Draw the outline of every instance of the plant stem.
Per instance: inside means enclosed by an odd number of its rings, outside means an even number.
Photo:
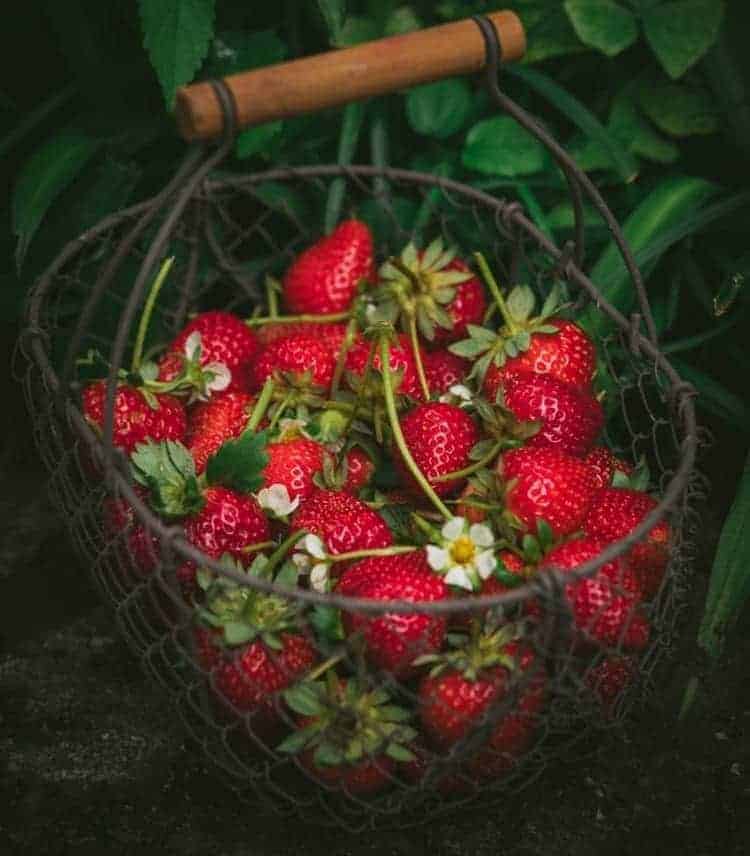
[[[269,314],[270,318],[276,319],[279,314],[278,297],[278,293],[275,287],[276,282],[271,276],[266,276],[265,280],[266,294]]]
[[[504,441],[499,441],[494,444],[489,452],[473,464],[460,470],[448,473],[435,477],[435,481],[443,482],[466,477],[472,474],[485,466],[497,455],[504,445]]]
[[[347,166],[351,164],[357,147],[365,113],[364,104],[355,102],[350,104],[345,108],[342,119],[337,156],[337,163],[342,166]],[[346,188],[345,179],[338,178],[330,183],[324,219],[324,226],[326,234],[330,234],[335,227],[340,217]]]
[[[265,541],[263,542],[255,543],[242,548],[241,552],[246,555],[262,551],[276,546],[276,543],[272,541]]]
[[[412,519],[419,529],[425,533],[429,538],[439,540],[441,534],[438,528],[433,526],[416,512],[412,512],[411,515]]]
[[[448,520],[453,516],[440,499],[412,457],[402,433],[396,409],[390,370],[390,350],[387,333],[380,337],[381,364],[383,379],[383,386],[387,412],[394,439],[405,464],[425,494],[441,514]]]
[[[520,328],[515,324],[509,311],[506,302],[492,273],[483,255],[477,252],[474,256],[481,273],[499,309],[505,324],[511,333],[518,332]]]
[[[245,430],[255,431],[264,415],[271,400],[274,389],[274,381],[269,377],[264,384],[259,397],[253,409]]]
[[[341,379],[343,375],[347,354],[350,348],[357,330],[357,319],[352,317],[348,322],[341,350],[338,354],[333,376],[330,395],[334,398],[339,387]]]
[[[284,559],[291,548],[308,533],[303,530],[299,530],[290,534],[278,547],[272,554],[264,568],[264,573],[271,574],[280,562]]]
[[[131,365],[131,372],[137,373],[141,364],[143,349],[148,328],[159,293],[174,262],[175,257],[168,257],[162,264],[149,292],[139,324]]]
[[[267,429],[269,433],[275,428],[281,416],[286,409],[288,407],[294,396],[294,392],[290,392],[281,400]]]
[[[349,561],[373,557],[387,557],[405,554],[417,551],[420,547],[405,545],[397,545],[392,547],[382,548],[365,549],[327,556],[327,561],[336,562]]]
[[[430,397],[430,392],[424,369],[419,346],[416,324],[416,319],[414,315],[410,313],[408,322],[410,341],[420,384],[425,401],[429,401]]]
[[[314,323],[330,323],[343,321],[349,319],[349,311],[326,314],[304,314],[281,316],[272,316],[252,317],[245,319],[245,324],[251,327],[258,326],[271,322],[283,321],[285,323],[297,322]]]
[[[332,667],[342,660],[346,655],[346,649],[343,649],[336,654],[331,656],[313,669],[305,676],[304,681],[313,681],[319,677]]]

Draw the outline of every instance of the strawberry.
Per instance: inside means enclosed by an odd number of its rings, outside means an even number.
[[[610,656],[604,658],[594,666],[588,669],[584,677],[585,682],[589,687],[602,708],[605,717],[612,717],[616,709],[617,703],[626,690],[634,681],[637,675],[637,665],[635,659],[619,656]]]
[[[336,361],[328,348],[315,337],[296,335],[274,341],[260,350],[250,365],[248,379],[251,390],[258,391],[269,377],[274,377],[278,382],[287,379],[294,385],[313,385],[326,389],[330,386]]]
[[[596,446],[588,452],[584,460],[594,469],[597,488],[602,488],[611,486],[613,476],[616,471],[629,475],[633,472],[633,468],[630,464],[615,456],[611,450],[604,446]]]
[[[583,522],[583,529],[588,535],[610,542],[621,539],[630,533],[657,506],[658,502],[644,492],[625,488],[605,487],[598,492]],[[628,562],[639,578],[644,597],[651,598],[659,591],[669,560],[671,529],[667,520],[662,520],[654,526],[643,540],[632,547],[627,554]]]
[[[437,350],[430,352],[425,352],[422,357],[425,374],[430,391],[433,395],[447,393],[452,386],[464,384],[471,367],[470,362],[445,350]]]
[[[290,601],[264,593],[225,577],[218,576],[206,586],[205,606],[198,611],[201,623],[195,630],[199,664],[211,674],[212,685],[219,695],[241,712],[253,714],[249,722],[254,734],[266,740],[276,733],[280,725],[280,693],[304,675],[318,659],[311,641],[301,632],[300,620],[297,607]],[[255,564],[248,575],[262,573]],[[233,563],[233,571],[242,572],[241,564]]]
[[[187,421],[182,403],[172,395],[147,392],[128,384],[119,384],[116,389],[113,428],[113,444],[128,453],[132,452],[136,446],[151,440],[181,440],[187,431]],[[106,395],[106,381],[95,381],[85,388],[82,395],[83,413],[88,422],[99,432],[103,432]]]
[[[594,397],[550,376],[527,373],[516,373],[506,377],[503,385],[505,406],[521,421],[540,421],[540,430],[527,440],[528,447],[554,447],[576,456],[583,456],[593,445],[603,426],[604,420],[603,407]]]
[[[477,593],[469,596],[490,597],[505,594],[517,585],[521,585],[528,581],[531,569],[527,568],[524,560],[510,550],[502,550],[497,554],[498,566],[493,574],[482,581],[481,587]],[[485,609],[478,611],[469,611],[462,613],[452,614],[449,619],[451,627],[468,631],[471,626],[472,620],[477,619],[483,620],[489,611]],[[513,585],[509,585],[506,576],[511,574],[511,579],[517,578]],[[454,596],[465,597],[467,592],[459,590]],[[506,578],[505,582],[500,577]]]
[[[146,529],[137,518],[133,506],[123,497],[107,497],[103,504],[105,533],[108,537],[117,538],[116,550],[121,567],[132,568],[137,576],[145,577],[155,569],[160,557],[159,542],[157,536]],[[147,498],[147,490],[136,484],[135,489],[140,499],[145,502]]]
[[[417,371],[410,344],[405,336],[399,336],[397,341],[390,344],[389,363],[392,374],[400,373],[401,378],[395,392],[420,399],[421,395]],[[371,345],[369,341],[359,338],[347,352],[345,360],[345,369],[349,386],[355,389],[364,377]],[[382,381],[376,377],[382,366],[379,350],[376,345],[372,363],[372,369],[366,387],[371,397],[379,397],[382,393]]]
[[[463,479],[454,479],[446,481],[435,481],[439,477],[464,468],[470,463],[469,453],[480,438],[479,430],[471,416],[459,407],[447,403],[432,402],[418,405],[401,419],[401,427],[406,444],[415,462],[438,495],[443,497],[463,485]],[[394,450],[395,463],[404,483],[413,490],[421,491],[405,464],[399,452]]]
[[[222,311],[208,311],[195,316],[171,342],[159,364],[159,381],[170,382],[184,370],[185,358],[185,347],[189,337],[196,332],[200,334],[200,364],[204,366],[213,363],[222,363],[232,375],[228,390],[246,390],[246,379],[247,367],[258,350],[259,346],[254,333],[240,318],[228,312]]]
[[[360,446],[354,446],[346,452],[346,477],[342,489],[352,494],[355,494],[369,483],[375,471],[375,464],[367,453]]]
[[[268,462],[263,472],[263,486],[268,487],[275,484],[285,485],[291,501],[298,497],[301,502],[305,502],[317,488],[314,482],[314,476],[323,471],[325,460],[327,454],[325,448],[315,441],[304,437],[298,437],[293,439],[269,444],[266,449]]]
[[[424,662],[432,662],[437,664],[419,686],[419,714],[425,733],[437,748],[446,751],[468,739],[486,722],[492,723],[487,737],[478,753],[470,759],[469,768],[476,778],[491,778],[509,770],[528,747],[545,698],[546,678],[532,650],[521,643],[511,640],[515,631],[511,624],[491,633],[474,634],[470,638],[458,637],[455,648],[442,655],[422,658]]]
[[[300,254],[288,270],[283,280],[283,297],[286,307],[291,313],[326,314],[342,312],[348,309],[356,294],[359,283],[363,280],[374,282],[375,278],[372,235],[367,225],[357,220],[352,219],[341,223],[330,235],[322,238]]]
[[[415,672],[413,661],[421,655],[438,650],[445,635],[445,618],[421,613],[399,613],[369,614],[344,611],[343,622],[347,636],[361,632],[365,641],[367,658],[377,667],[388,671],[400,678],[406,678]],[[387,557],[372,557],[359,561],[344,572],[339,581],[336,592],[346,595],[383,601],[398,600],[417,602],[431,602],[447,598],[447,588],[443,580],[432,572],[422,551],[411,554]]]
[[[225,487],[217,486],[206,488],[203,493],[204,505],[199,511],[186,519],[184,524],[185,534],[188,541],[211,557],[217,558],[226,553],[240,560],[246,560],[247,556],[243,552],[244,547],[269,540],[271,536],[270,525],[255,497],[238,493]]]
[[[640,586],[637,578],[620,560],[614,560],[602,566],[593,577],[585,577],[566,586],[566,596],[572,608],[575,625],[583,636],[607,647],[622,647],[631,650],[642,650],[649,640],[649,625],[647,619],[636,611],[640,598]],[[605,542],[590,538],[583,538],[565,543],[551,550],[546,556],[545,565],[571,570],[596,558],[606,546]]]
[[[315,338],[324,344],[332,353],[336,357],[340,351],[346,335],[347,325],[343,323],[285,322],[283,318],[278,321],[269,322],[254,329],[260,346],[264,346],[279,339],[295,336],[301,336]]]
[[[294,515],[291,522],[290,532],[303,530],[319,536],[323,541],[327,552],[334,555],[360,550],[388,547],[394,542],[390,531],[382,518],[361,501],[349,493],[319,490],[310,497]]]
[[[441,238],[437,238],[423,252],[410,243],[399,256],[386,261],[379,270],[380,285],[375,295],[376,303],[388,309],[391,316],[401,317],[403,326],[414,322],[425,339],[438,347],[466,336],[467,324],[480,324],[486,310],[486,300],[482,284],[463,261],[457,258],[455,249],[445,249]]]
[[[225,441],[239,436],[245,428],[251,413],[255,398],[246,392],[223,392],[215,395],[208,401],[196,404],[191,410],[187,435],[186,444],[194,459],[197,473],[203,472],[209,459],[221,446]]]
[[[527,446],[505,452],[498,460],[497,471],[506,484],[506,507],[521,523],[526,530],[536,532],[537,519],[545,519],[556,537],[568,535],[579,529],[596,491],[593,471],[585,462],[552,448],[540,449]]]
[[[292,754],[299,754],[301,764],[311,777],[330,788],[343,790],[352,795],[365,795],[380,790],[391,781],[395,761],[410,761],[415,757],[405,746],[416,737],[416,731],[405,723],[411,714],[393,704],[387,690],[370,687],[360,679],[352,677],[341,679],[329,672],[325,681],[309,681],[301,683],[285,692],[284,698],[288,706],[298,714],[297,729],[277,747],[277,751]]]
[[[592,379],[596,369],[596,351],[592,340],[572,321],[556,318],[547,320],[545,326],[553,328],[557,332],[536,332],[531,334],[528,348],[514,357],[506,357],[502,366],[497,366],[493,363],[488,367],[484,382],[484,391],[488,398],[494,402],[500,386],[511,373],[526,372],[549,376],[587,392],[591,389]]]

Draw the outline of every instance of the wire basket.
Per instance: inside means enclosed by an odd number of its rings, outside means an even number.
[[[104,599],[113,606],[118,627],[145,667],[173,699],[186,726],[232,787],[258,805],[317,822],[350,828],[418,823],[471,801],[488,800],[533,781],[551,760],[576,751],[591,728],[610,728],[645,698],[655,684],[654,669],[671,650],[687,582],[697,432],[691,391],[659,351],[641,278],[614,218],[587,177],[536,121],[497,89],[498,64],[508,12],[459,24],[475,55],[464,71],[486,65],[488,89],[493,101],[545,144],[567,177],[576,216],[574,239],[560,249],[534,226],[520,204],[441,177],[393,168],[323,166],[275,169],[245,176],[214,172],[230,149],[237,124],[237,89],[214,81],[215,107],[225,124],[224,142],[215,150],[195,144],[168,186],[152,199],[113,215],[68,245],[36,284],[31,295],[22,347],[29,360],[25,381],[37,446],[51,474],[51,493]],[[628,655],[620,641],[603,650],[584,644],[574,630],[561,572],[553,570],[508,593],[487,598],[416,603],[372,601],[280,585],[240,575],[190,545],[180,525],[167,525],[150,510],[132,484],[127,460],[111,443],[116,374],[135,338],[135,321],[156,266],[166,255],[175,256],[173,274],[161,293],[154,323],[166,342],[194,311],[221,307],[248,315],[260,299],[259,284],[267,273],[281,275],[298,252],[319,236],[322,209],[333,184],[343,196],[345,207],[370,223],[381,259],[395,253],[410,240],[425,241],[438,235],[464,249],[479,249],[507,282],[526,281],[542,299],[556,281],[580,310],[593,303],[617,331],[596,343],[613,379],[610,395],[617,400],[619,433],[607,438],[613,448],[648,459],[661,502],[629,536],[563,578],[590,576],[637,543],[666,515],[673,534],[670,564],[658,595],[648,605],[651,640],[638,659],[637,679],[612,709],[603,712],[593,683],[604,660]],[[321,644],[314,629],[338,610],[348,626],[366,627],[401,618],[440,635],[472,614],[494,609],[499,627],[510,621],[525,634],[517,644],[523,664],[487,707],[479,723],[447,750],[413,735],[411,759],[377,755],[351,775],[325,775],[304,757],[279,751],[279,742],[300,724],[279,692],[251,710],[236,708],[222,692],[223,670],[208,656],[180,587],[180,569],[188,562],[294,607],[308,668],[329,658],[341,660],[340,673],[356,678],[377,703],[418,710],[421,673],[394,674],[365,659],[357,632],[335,644]],[[627,319],[608,303],[583,271],[582,197],[600,212],[620,249],[636,290],[638,311]],[[103,438],[94,433],[82,413],[74,360],[92,347],[109,355],[111,363]],[[107,525],[118,509],[132,515],[128,527]],[[150,553],[152,569],[145,574],[137,556]],[[505,731],[502,749],[496,746],[498,729]]]

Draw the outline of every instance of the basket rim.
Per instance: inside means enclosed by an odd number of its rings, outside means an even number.
[[[396,600],[384,601],[289,587],[234,572],[194,547],[181,534],[181,527],[167,525],[136,495],[126,469],[126,458],[115,449],[115,466],[111,466],[103,440],[89,426],[71,390],[62,390],[57,371],[51,362],[47,334],[40,322],[43,301],[59,269],[103,232],[165,200],[158,194],[110,215],[68,243],[32,286],[26,309],[27,325],[21,340],[26,353],[42,373],[62,413],[68,416],[80,438],[104,461],[107,485],[133,505],[138,520],[163,541],[167,540],[181,560],[190,561],[259,591],[311,604],[324,605],[368,613],[413,613],[443,615],[481,611],[493,607],[511,606],[548,593],[552,584],[559,593],[563,590],[562,571],[556,568],[504,594],[428,602]],[[507,227],[521,228],[556,262],[564,262],[563,274],[590,295],[596,306],[623,332],[627,332],[632,350],[647,358],[655,368],[663,371],[670,383],[668,394],[675,402],[675,424],[681,420],[680,461],[656,506],[627,536],[609,544],[597,557],[563,574],[567,583],[593,575],[604,564],[621,556],[673,510],[686,489],[695,464],[698,440],[693,388],[683,380],[658,347],[608,301],[576,263],[571,260],[524,215],[522,206],[455,180],[428,173],[385,166],[324,164],[310,166],[277,168],[251,173],[221,173],[221,178],[205,178],[199,188],[209,194],[228,187],[259,184],[265,181],[285,181],[322,177],[354,180],[358,177],[380,178],[431,186],[456,193],[494,211],[496,218],[503,218]]]

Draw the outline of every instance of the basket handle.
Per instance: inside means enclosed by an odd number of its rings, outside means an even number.
[[[474,20],[467,19],[295,60],[229,76],[224,81],[235,101],[238,129],[300,114],[337,106],[448,77],[477,72],[484,68],[486,55],[485,42]],[[224,112],[211,82],[201,82],[180,89],[177,94],[175,114],[180,135],[187,141],[213,139],[221,136],[224,130]],[[503,62],[516,61],[524,55],[526,45],[524,27],[513,11],[497,11],[486,16],[495,27],[500,42]]]

